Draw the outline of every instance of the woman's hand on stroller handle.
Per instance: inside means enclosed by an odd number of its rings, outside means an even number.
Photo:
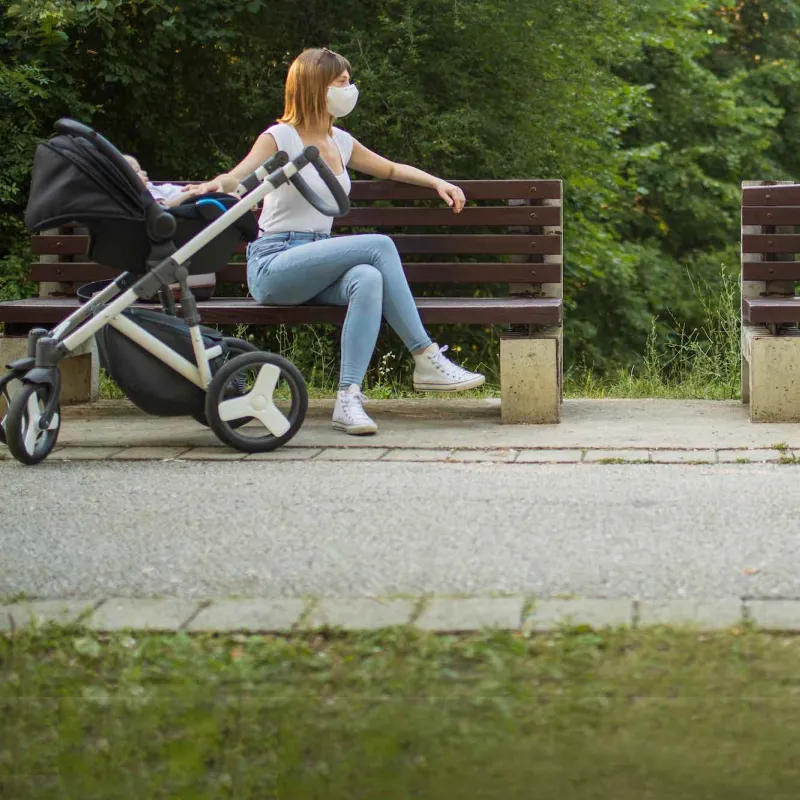
[[[238,181],[233,175],[225,174],[206,182],[195,184],[189,184],[183,187],[182,191],[189,196],[195,196],[214,192],[232,194],[238,186]]]
[[[232,174],[219,175],[212,180],[183,187],[183,191],[190,195],[206,194],[210,192],[223,192],[227,194],[242,194],[240,188],[250,191],[266,178],[275,188],[291,181],[307,202],[327,217],[343,217],[350,209],[350,201],[341,183],[323,159],[316,147],[310,145],[288,163],[285,153],[279,150],[257,170],[240,181]],[[300,174],[300,170],[308,165],[312,165],[334,198],[334,204],[326,202],[312,189]],[[267,176],[263,173],[277,164],[281,165]]]
[[[214,192],[218,192],[236,195],[240,197],[256,188],[268,174],[288,163],[288,155],[283,151],[278,151],[251,173],[240,180],[233,173],[226,173],[218,176],[210,181],[184,186],[183,191],[192,196]]]
[[[185,186],[183,191],[192,196],[215,192],[241,195],[243,190],[250,191],[265,179],[276,188],[287,182],[293,183],[305,200],[321,213],[331,217],[343,216],[349,212],[349,199],[342,185],[322,158],[316,146],[308,146],[297,156],[289,162],[283,150],[276,153],[257,170],[240,181],[230,173],[218,176],[210,181]],[[308,163],[313,166],[334,198],[334,204],[328,203],[311,188],[299,173]],[[265,175],[270,169],[274,170]]]

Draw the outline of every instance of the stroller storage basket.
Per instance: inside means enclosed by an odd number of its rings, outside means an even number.
[[[96,335],[101,366],[135,405],[148,414],[162,416],[195,416],[204,412],[205,392],[160,360],[111,326],[105,326]],[[196,364],[189,328],[183,320],[154,310],[132,307],[121,313],[152,335],[175,352],[192,363]],[[202,338],[206,349],[223,343],[223,334],[201,325]],[[224,351],[222,355],[209,363],[213,375],[224,361]]]

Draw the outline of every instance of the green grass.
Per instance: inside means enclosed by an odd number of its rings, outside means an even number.
[[[286,637],[95,636],[79,629],[47,629],[0,638],[0,796],[21,800],[32,798],[236,798],[330,800],[429,798],[603,800],[738,800],[795,798],[800,780],[800,639],[768,635],[747,629],[713,635],[667,630],[596,632],[578,630],[531,638],[506,634],[434,637],[403,629],[351,636],[309,634]]]
[[[100,368],[99,375],[99,393],[101,399],[110,400],[114,400],[125,399],[125,395],[116,382],[108,374],[103,368]]]

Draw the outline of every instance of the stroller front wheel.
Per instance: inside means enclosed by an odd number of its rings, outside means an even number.
[[[41,417],[48,403],[51,389],[42,385],[26,384],[12,399],[5,421],[5,435],[10,452],[20,462],[27,465],[34,465],[45,459],[52,451],[57,441],[60,428],[60,409],[58,405],[49,424],[46,428],[40,426]]]
[[[262,351],[238,355],[222,366],[212,379],[207,392],[205,411],[209,426],[221,441],[241,451],[252,453],[269,451],[280,447],[292,438],[303,423],[308,406],[308,392],[302,375],[292,363],[278,355]],[[238,428],[244,418],[249,423]]]

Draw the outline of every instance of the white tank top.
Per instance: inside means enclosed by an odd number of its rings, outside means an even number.
[[[330,234],[332,226],[333,218],[323,215],[309,204],[292,184],[285,184],[269,194],[265,199],[259,222],[259,227],[262,234],[268,234],[292,231]],[[265,132],[271,134],[277,143],[278,149],[286,152],[291,159],[296,156],[303,150],[303,143],[296,129],[288,124],[282,123],[270,127]],[[334,127],[332,133],[332,138],[339,151],[344,169],[337,177],[348,195],[351,188],[351,181],[347,169],[353,149],[353,138],[348,132]],[[313,166],[308,165],[299,172],[313,190],[328,203],[334,203],[332,195],[322,181]]]

